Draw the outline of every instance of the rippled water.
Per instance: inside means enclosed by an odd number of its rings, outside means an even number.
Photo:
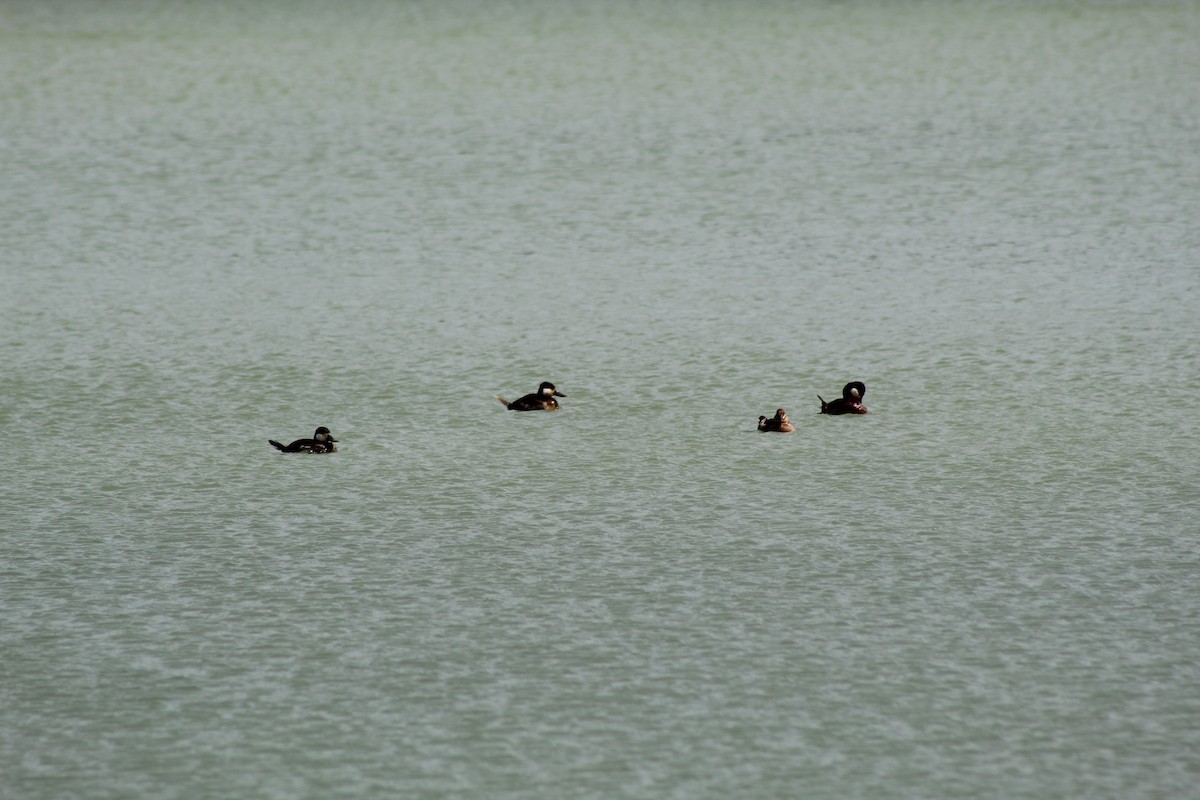
[[[0,5],[0,207],[3,211],[0,420],[9,434],[0,553],[0,797],[1184,797],[1200,786],[1200,601],[1198,597],[1200,270],[1200,7],[1195,3],[434,2],[27,3]],[[854,378],[867,382],[868,417],[819,417],[817,402]],[[550,379],[568,396],[555,415],[509,413],[497,405]],[[330,457],[280,456],[265,441],[306,437],[319,424],[332,428],[342,450]],[[759,435],[754,421],[783,405],[797,432]]]

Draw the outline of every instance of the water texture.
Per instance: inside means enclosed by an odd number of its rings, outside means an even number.
[[[0,424],[9,436],[0,527],[0,798],[455,797],[522,798],[1177,798],[1200,786],[1200,447],[1200,5],[1194,2],[480,2],[105,2],[0,2],[0,365]],[[568,395],[557,414],[515,414],[498,406],[548,379]],[[342,448],[332,456],[282,456],[266,444],[306,436],[326,424]],[[867,383],[865,418],[816,414],[851,379]],[[755,420],[784,406],[797,431],[760,435]]]

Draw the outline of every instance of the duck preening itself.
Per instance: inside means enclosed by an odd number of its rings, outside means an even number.
[[[298,439],[285,446],[276,440],[268,440],[270,444],[280,451],[287,453],[332,453],[337,451],[336,444],[337,440],[333,437],[327,427],[321,426],[316,429],[312,438]]]
[[[821,405],[820,413],[833,415],[850,414],[868,414],[868,409],[862,404],[862,399],[865,395],[866,387],[862,381],[853,381],[845,385],[842,393],[842,397],[826,403],[826,401],[818,395]]]
[[[782,432],[792,432],[794,428],[793,424],[789,421],[788,416],[785,410],[780,407],[773,418],[769,418],[765,416],[759,416],[758,430],[765,432],[771,431]]]
[[[551,382],[541,382],[537,392],[528,394],[510,403],[500,396],[496,396],[497,400],[509,410],[520,411],[532,411],[536,410],[553,411],[558,409],[559,405],[555,397],[565,397]]]

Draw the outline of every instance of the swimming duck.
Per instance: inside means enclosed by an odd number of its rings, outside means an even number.
[[[764,416],[759,417],[758,431],[763,431],[792,432],[795,428],[790,422],[787,414],[785,410],[781,408],[777,410],[774,418],[768,418]]]
[[[312,438],[298,439],[285,446],[274,440],[269,440],[270,444],[280,451],[287,453],[303,452],[308,453],[330,453],[337,452],[335,442],[339,441],[333,438],[328,427],[321,426],[316,429]]]
[[[820,413],[833,415],[850,414],[867,414],[868,410],[862,403],[862,399],[865,395],[866,387],[862,381],[853,381],[844,386],[841,398],[827,402],[818,394],[818,398],[821,402],[821,408]]]
[[[500,396],[496,396],[497,400],[509,410],[522,411],[532,411],[536,410],[553,411],[558,409],[559,405],[555,397],[565,397],[567,396],[557,391],[556,387],[550,382],[541,382],[537,392],[526,395],[510,403]]]

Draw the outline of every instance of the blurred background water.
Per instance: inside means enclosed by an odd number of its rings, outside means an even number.
[[[1200,375],[1200,5],[1193,2],[611,2],[7,1],[0,4],[1,422],[9,437],[0,541],[0,798],[57,797],[1185,797],[1200,783],[1200,597],[1197,593]],[[545,379],[568,395],[557,414],[510,414],[492,398],[527,393]],[[320,424],[342,441],[333,457],[281,456],[265,440],[306,437]],[[819,417],[817,401],[865,380],[868,417]],[[784,406],[798,427],[792,435],[757,434],[756,418]]]

